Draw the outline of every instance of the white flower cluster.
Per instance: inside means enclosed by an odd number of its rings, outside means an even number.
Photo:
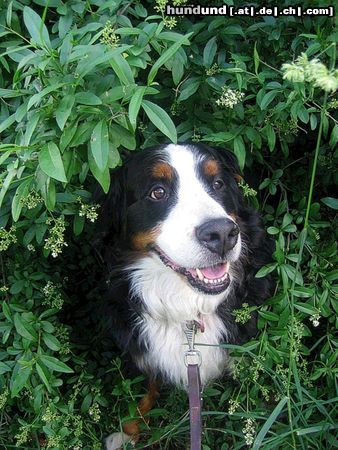
[[[43,289],[43,293],[45,297],[43,304],[49,306],[53,308],[61,309],[63,305],[64,301],[59,291],[59,289],[52,281],[48,281],[46,285],[45,285]]]
[[[236,400],[230,399],[229,402],[228,414],[231,415],[233,415],[238,409],[240,405],[238,401],[239,400]]]
[[[222,89],[222,93],[220,98],[216,100],[216,104],[219,106],[227,108],[234,109],[232,108],[244,99],[245,95],[245,94],[237,90],[234,90],[223,85]]]
[[[254,443],[255,431],[255,421],[250,418],[249,418],[245,420],[245,425],[243,429],[242,430],[247,447],[248,446],[252,445],[253,441]]]
[[[45,239],[45,243],[44,248],[47,250],[51,250],[51,254],[55,259],[62,251],[64,246],[68,246],[64,239],[64,235],[66,227],[65,220],[62,217],[55,219],[48,218],[45,223],[50,226],[54,221],[54,224],[49,233],[49,238]]]
[[[13,226],[7,231],[5,228],[1,227],[0,230],[0,252],[5,251],[7,250],[12,243],[16,243],[17,239],[15,235],[16,230],[15,226]]]
[[[314,86],[322,88],[326,92],[336,91],[338,87],[338,70],[330,70],[316,58],[309,61],[306,54],[302,53],[296,60],[294,63],[287,63],[282,65],[282,70],[284,73],[283,78],[293,82],[306,82],[313,83]]]
[[[98,217],[97,209],[101,206],[97,204],[93,205],[92,205],[81,203],[79,214],[80,217],[86,217],[89,221],[94,222]]]
[[[311,322],[314,327],[318,327],[320,323],[320,321],[319,323],[321,317],[319,313],[315,314],[310,317],[310,320]]]

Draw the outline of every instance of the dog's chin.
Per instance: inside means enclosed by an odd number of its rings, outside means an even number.
[[[180,266],[174,262],[160,249],[157,247],[152,249],[159,257],[163,264],[171,269],[185,278],[188,283],[195,289],[209,295],[216,295],[226,291],[230,283],[229,266],[229,262],[225,260],[212,266],[193,268],[187,268]]]

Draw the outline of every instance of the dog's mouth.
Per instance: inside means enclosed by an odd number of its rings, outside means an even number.
[[[165,265],[178,273],[186,277],[190,285],[198,290],[208,294],[219,294],[226,290],[230,283],[229,266],[230,266],[228,261],[224,261],[220,263],[207,267],[191,268],[187,268],[180,266],[172,261],[162,250],[157,247],[153,249]]]

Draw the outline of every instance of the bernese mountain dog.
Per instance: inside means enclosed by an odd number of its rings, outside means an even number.
[[[148,149],[132,155],[123,166],[113,173],[111,188],[102,205],[101,230],[106,234],[107,252],[115,252],[109,244],[110,238],[118,235],[121,256],[110,275],[110,287],[105,299],[104,316],[107,328],[113,333],[115,341],[122,350],[128,352],[136,366],[152,380],[159,379],[185,388],[187,384],[187,369],[183,358],[187,343],[184,329],[188,320],[198,323],[196,346],[200,351],[202,359],[200,373],[202,385],[221,377],[229,366],[228,352],[219,345],[223,343],[241,344],[256,334],[256,317],[253,312],[251,320],[244,325],[236,323],[233,311],[244,303],[259,305],[272,293],[270,277],[254,278],[257,271],[271,260],[271,245],[263,229],[258,212],[246,205],[238,181],[240,177],[236,158],[231,152],[198,144],[170,144]],[[111,434],[106,441],[106,449],[111,450],[119,448],[126,442],[138,438],[138,423],[134,421],[123,426],[124,432]],[[142,415],[149,410],[157,394],[153,386],[139,405],[139,411]]]

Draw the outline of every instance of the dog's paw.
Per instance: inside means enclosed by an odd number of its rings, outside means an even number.
[[[122,432],[116,432],[108,436],[105,440],[105,450],[116,450],[123,449],[125,444],[130,444],[135,445],[135,443],[132,439],[132,437]]]

